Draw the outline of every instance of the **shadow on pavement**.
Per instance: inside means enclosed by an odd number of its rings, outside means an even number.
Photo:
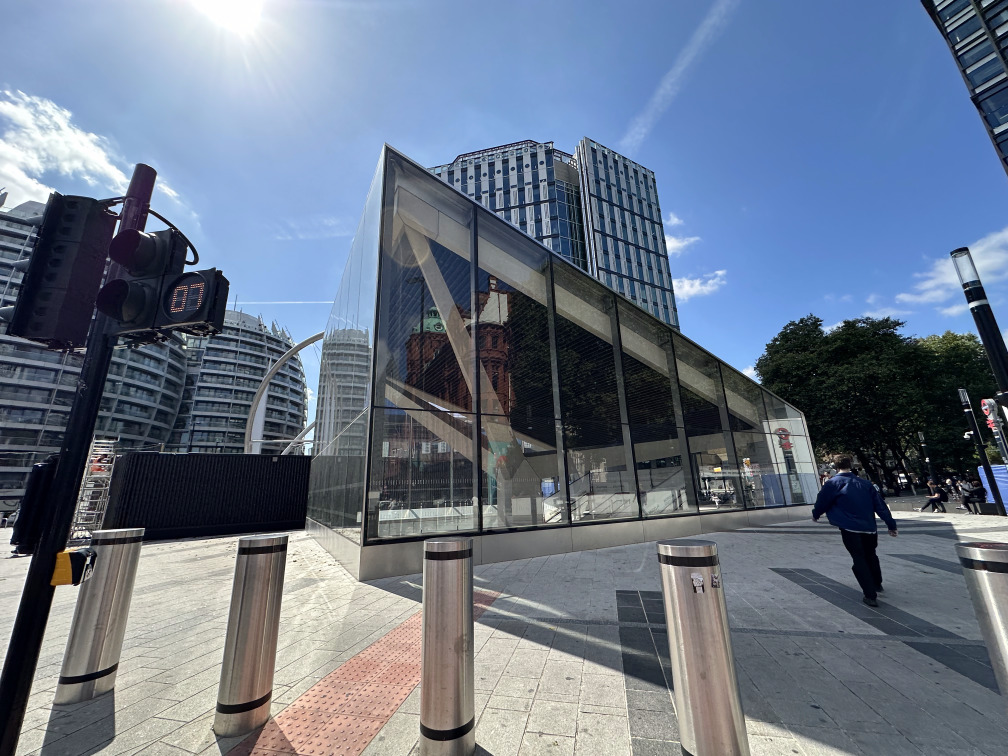
[[[69,754],[76,756],[88,756],[102,750],[116,736],[115,702],[115,694],[114,690],[95,699],[77,704],[53,705],[40,752],[41,756],[63,756]]]

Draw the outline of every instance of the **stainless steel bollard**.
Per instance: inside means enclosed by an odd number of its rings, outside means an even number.
[[[716,544],[706,540],[678,539],[657,543],[674,686],[674,695],[683,753],[692,756],[748,756],[750,752],[735,667]]]
[[[54,704],[67,704],[87,701],[109,692],[114,688],[144,532],[143,528],[94,531],[90,544],[96,553],[94,573],[80,588],[54,699]]]
[[[474,653],[472,539],[428,540],[424,543],[420,742],[420,756],[472,756],[475,750]]]
[[[244,537],[239,539],[236,565],[213,731],[219,736],[226,737],[244,734],[266,723],[269,719],[288,539],[288,534]]]
[[[976,616],[988,651],[998,685],[1004,699],[1008,702],[1008,627],[1005,623],[1005,618],[1008,614],[1008,544],[996,542],[964,542],[956,544],[956,549]]]

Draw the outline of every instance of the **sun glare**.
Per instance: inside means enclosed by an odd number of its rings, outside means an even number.
[[[260,18],[264,0],[193,0],[193,4],[215,23],[221,27],[241,36],[247,35],[253,32],[257,26]]]

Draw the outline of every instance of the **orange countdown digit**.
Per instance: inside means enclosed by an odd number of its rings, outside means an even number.
[[[205,282],[198,282],[190,285],[190,290],[198,296],[195,306],[189,306],[188,309],[196,310],[202,305],[205,287]]]
[[[185,307],[186,301],[188,297],[188,286],[179,286],[174,289],[170,307],[170,311],[173,313],[181,312]]]

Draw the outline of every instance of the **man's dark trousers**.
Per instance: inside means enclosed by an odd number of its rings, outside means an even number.
[[[851,556],[853,561],[852,570],[865,596],[872,599],[877,598],[877,588],[882,586],[882,578],[880,565],[876,552],[878,541],[877,533],[865,533],[849,531],[841,529],[841,533],[844,545]]]

